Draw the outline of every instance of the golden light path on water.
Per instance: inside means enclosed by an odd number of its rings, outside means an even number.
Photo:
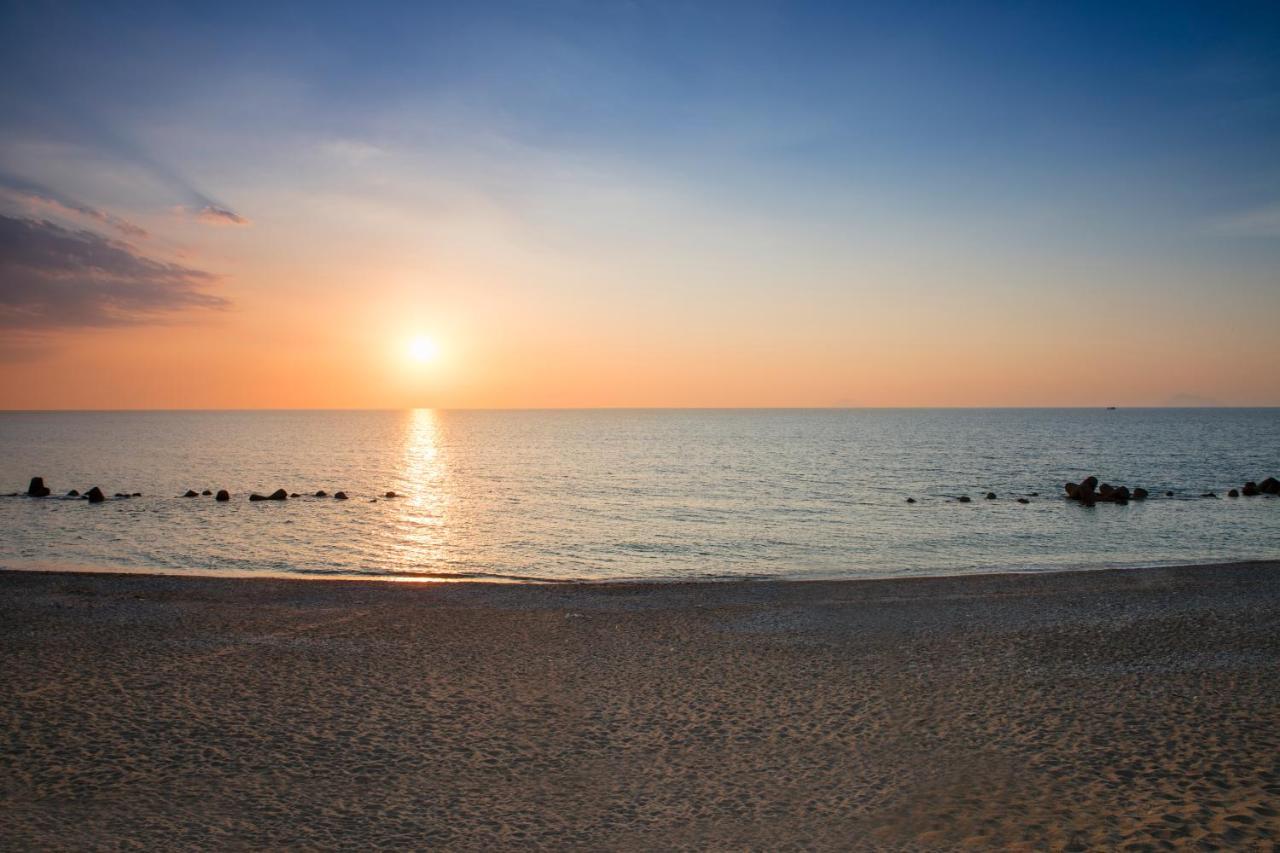
[[[449,557],[449,518],[451,501],[448,490],[447,461],[442,450],[442,429],[439,415],[433,409],[415,409],[405,413],[402,466],[398,491],[402,496],[396,504],[398,508],[396,545],[400,570],[408,572],[438,571],[446,565]]]

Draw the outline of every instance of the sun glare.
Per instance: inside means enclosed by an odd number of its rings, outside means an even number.
[[[428,363],[434,361],[440,352],[437,345],[430,337],[418,336],[409,341],[407,351],[410,358],[417,363]]]

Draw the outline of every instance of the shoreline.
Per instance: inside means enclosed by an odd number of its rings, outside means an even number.
[[[660,847],[950,850],[960,848],[1087,849],[1141,846],[1264,848],[1280,838],[1280,560],[1161,568],[862,580],[603,584],[404,584],[78,573],[0,571],[0,648],[8,690],[0,693],[0,846],[14,849],[86,847],[106,839],[146,847],[363,847],[645,849]]]
[[[855,577],[823,577],[739,576],[648,578],[640,577],[604,578],[546,578],[493,574],[403,573],[383,575],[317,571],[204,570],[78,566],[39,564],[29,566],[0,564],[0,575],[19,574],[145,578],[151,577],[181,579],[291,581],[326,583],[364,583],[414,586],[435,584],[493,586],[616,587],[658,587],[692,585],[787,584],[835,584],[873,582],[946,580],[968,578],[1006,578],[1139,572],[1165,570],[1219,569],[1273,564],[1280,567],[1280,556],[1216,561],[1176,561],[1118,565],[1114,564],[1083,565],[1071,568],[1001,568],[988,571],[973,571],[933,574],[891,574]]]

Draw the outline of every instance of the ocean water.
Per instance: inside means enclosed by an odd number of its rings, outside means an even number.
[[[1280,498],[1226,498],[1228,488],[1280,474],[1280,410],[1276,409],[1114,410],[758,410],[121,412],[0,414],[0,492],[25,491],[30,476],[42,475],[57,495],[98,485],[107,493],[142,492],[144,496],[95,505],[68,499],[0,498],[0,568],[60,567],[189,573],[534,580],[838,578],[1091,568],[1280,557]],[[1084,508],[1064,500],[1062,484],[1089,475],[1153,492],[1148,501]],[[352,499],[312,498],[251,504],[248,493],[346,491]],[[179,497],[188,489],[231,490],[231,502]],[[1038,492],[1025,506],[1014,498]]]

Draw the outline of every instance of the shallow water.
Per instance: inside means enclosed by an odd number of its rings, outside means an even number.
[[[92,567],[143,571],[532,579],[830,578],[1126,566],[1280,557],[1280,498],[1226,499],[1228,488],[1280,473],[1280,410],[721,410],[0,413],[0,491],[24,491],[31,475],[42,475],[57,495],[98,485],[107,493],[142,492],[144,496],[92,506],[77,500],[0,497],[0,567]],[[1086,509],[1062,500],[1062,484],[1093,473],[1110,482],[1150,489],[1149,501]],[[304,494],[344,489],[353,499],[311,498],[250,504],[247,495],[282,488]],[[178,497],[188,489],[230,489],[232,501]],[[390,489],[402,496],[370,502]],[[1013,498],[1038,491],[1026,506]]]

